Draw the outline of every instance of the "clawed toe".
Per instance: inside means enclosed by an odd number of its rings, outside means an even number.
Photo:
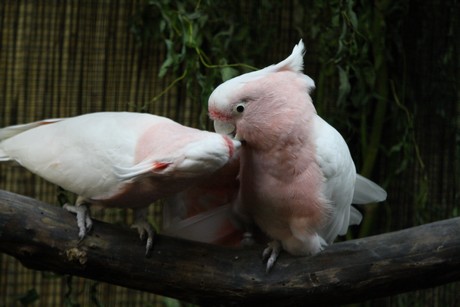
[[[156,232],[152,225],[143,219],[142,221],[138,221],[131,225],[132,228],[136,228],[138,231],[141,242],[142,241],[146,240],[146,256],[148,256],[153,248],[153,243]]]
[[[68,211],[76,214],[77,223],[79,230],[79,231],[78,235],[80,240],[84,239],[84,238],[91,229],[93,224],[92,220],[91,220],[89,208],[85,205],[84,204],[76,205],[71,205],[67,203],[62,207]]]
[[[264,262],[266,262],[266,271],[268,274],[274,265],[281,251],[281,245],[279,241],[273,241],[268,243],[268,245],[264,250],[262,256]]]
[[[156,233],[155,229],[153,227],[146,219],[147,212],[147,208],[138,208],[134,210],[134,222],[131,227],[137,229],[141,240],[142,241],[146,240],[146,256],[148,256],[153,248],[153,244]]]
[[[67,203],[62,206],[68,211],[76,214],[77,223],[79,230],[78,236],[80,240],[84,239],[85,237],[92,228],[93,224],[88,206],[84,203],[84,199],[79,198],[76,205],[71,205]],[[153,248],[153,243],[156,232],[152,225],[144,218],[146,214],[145,209],[135,210],[135,221],[132,226],[133,228],[137,228],[139,234],[142,241],[146,240],[146,256],[148,256]]]

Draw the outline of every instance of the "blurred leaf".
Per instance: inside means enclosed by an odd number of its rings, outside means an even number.
[[[354,29],[357,30],[358,28],[358,19],[356,14],[353,10],[354,1],[348,1],[348,8],[346,13],[349,21]]]
[[[344,70],[341,66],[338,66],[339,76],[339,92],[337,102],[339,105],[344,103],[351,90],[351,86],[349,81],[348,72]]]
[[[275,32],[269,25],[271,21],[266,18],[274,9],[280,8],[281,4],[271,1],[263,1],[259,3],[249,2],[242,7],[237,6],[232,2],[218,1],[204,1],[186,0],[182,1],[156,0],[149,0],[146,5],[136,16],[132,31],[137,37],[146,39],[148,37],[139,33],[156,32],[156,43],[163,43],[166,49],[166,54],[158,73],[158,77],[164,77],[170,74],[173,80],[160,94],[152,98],[149,103],[156,101],[170,89],[180,87],[184,88],[188,98],[201,104],[206,103],[207,99],[204,95],[209,94],[211,89],[224,81],[237,75],[255,69],[250,65],[256,60],[260,60],[262,52],[272,47]],[[148,103],[141,108],[147,110]],[[205,112],[206,106],[201,109]],[[238,62],[245,59],[244,63]]]
[[[35,288],[31,288],[33,289],[28,290],[25,294],[18,299],[21,304],[21,305],[26,306],[33,303],[39,299],[39,297],[38,293]]]
[[[223,67],[221,70],[222,81],[226,81],[238,75],[238,70],[232,67]]]
[[[158,76],[161,78],[165,76],[170,66],[171,67],[173,65],[174,61],[172,57],[167,57],[166,59],[161,66],[159,70]]]
[[[90,288],[90,296],[91,300],[95,306],[100,307],[104,307],[104,304],[99,300],[98,295],[98,291],[97,286],[101,283],[97,282],[92,282]]]
[[[163,297],[165,298],[162,298],[162,302],[165,307],[181,307],[182,305],[180,301],[179,300],[167,297]]]

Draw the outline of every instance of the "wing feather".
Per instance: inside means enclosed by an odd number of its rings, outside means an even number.
[[[330,242],[334,240],[336,236],[345,234],[350,224],[351,205],[356,177],[356,170],[347,145],[343,138],[336,129],[331,126],[318,116],[315,116],[314,121],[317,160],[324,176],[323,195],[329,202],[332,208],[331,216],[330,220],[321,231],[321,235],[325,241]],[[358,212],[352,212],[354,222],[359,220]]]

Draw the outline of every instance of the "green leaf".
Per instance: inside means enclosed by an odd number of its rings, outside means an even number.
[[[162,303],[163,303],[165,307],[180,307],[182,306],[181,302],[176,299],[167,297],[163,297],[162,299]]]
[[[357,30],[358,26],[358,19],[356,14],[353,10],[353,6],[354,2],[353,1],[349,1],[348,4],[347,16],[349,20],[349,21],[354,29]]]
[[[39,296],[35,288],[33,288],[29,290],[23,295],[18,299],[20,301],[21,305],[27,305],[31,304],[39,299]]]
[[[222,80],[224,82],[234,77],[239,74],[238,70],[235,69],[231,67],[223,67],[220,72],[221,72]]]
[[[339,91],[338,98],[337,102],[339,105],[343,103],[346,99],[351,90],[351,86],[349,80],[348,73],[349,72],[344,70],[341,66],[338,66],[339,78]]]
[[[168,56],[161,66],[159,70],[158,76],[161,78],[164,77],[167,72],[169,68],[174,62],[173,58]]]

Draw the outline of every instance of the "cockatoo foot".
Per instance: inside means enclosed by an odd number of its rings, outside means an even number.
[[[81,241],[85,237],[87,233],[91,230],[93,223],[90,216],[90,211],[87,205],[83,204],[77,205],[71,205],[67,203],[63,205],[63,208],[72,213],[76,213],[77,224],[79,229],[79,233],[78,235]]]
[[[148,256],[153,248],[153,242],[156,232],[152,225],[145,220],[139,220],[134,222],[131,226],[131,228],[136,228],[138,231],[141,242],[142,241],[146,240],[146,256]]]
[[[268,274],[274,265],[282,249],[281,243],[278,241],[274,240],[274,241],[269,242],[267,247],[264,250],[262,256],[264,262],[266,262],[266,271]]]
[[[131,228],[137,228],[141,241],[146,240],[146,256],[148,256],[153,248],[153,243],[156,232],[153,226],[147,221],[146,217],[148,213],[147,208],[139,208],[134,210],[134,222],[131,226]]]

